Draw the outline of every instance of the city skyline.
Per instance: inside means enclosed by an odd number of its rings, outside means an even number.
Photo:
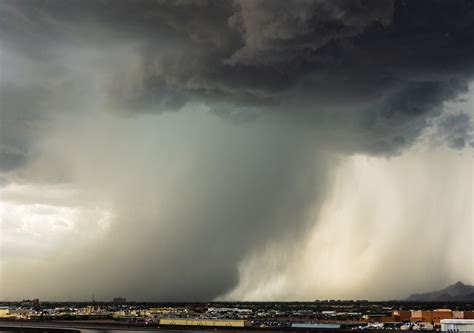
[[[101,0],[2,0],[0,10],[0,299],[78,300],[122,298],[139,301],[311,301],[317,299],[401,299],[415,293],[441,289],[457,281],[474,284],[473,160],[474,72],[474,2],[453,0],[311,1]]]

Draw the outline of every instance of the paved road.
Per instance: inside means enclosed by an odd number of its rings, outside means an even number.
[[[16,321],[0,321],[0,333],[7,331],[30,333],[120,333],[142,333],[146,332],[155,333],[272,333],[352,333],[353,331],[346,329],[320,329],[286,330],[276,329],[260,330],[252,329],[248,330],[216,329],[184,329],[180,330],[166,329],[160,329],[155,326],[145,327],[141,327],[122,325],[112,325],[105,323],[96,323],[94,324],[86,322],[38,322],[26,321],[22,322]],[[388,331],[378,330],[371,330],[370,333],[385,333]],[[406,331],[393,330],[391,332],[404,332]],[[435,331],[424,331],[427,333]]]
[[[124,331],[129,332],[141,332],[145,331],[154,332],[158,332],[158,327],[140,327],[120,326],[116,326],[104,324],[99,324],[93,325],[85,323],[70,323],[36,322],[26,321],[22,322],[16,321],[0,321],[0,331],[11,329],[22,329],[29,330],[31,329],[40,331],[50,331],[52,332],[56,330],[89,333],[98,332],[102,333],[107,332],[117,332],[124,333]],[[180,331],[164,330],[160,330],[160,332],[165,333],[179,332]]]
[[[252,330],[252,329],[243,331],[239,330],[225,329],[227,330],[211,329],[201,329],[197,328],[193,330],[187,329],[177,330],[179,329],[159,329],[158,327],[150,325],[149,327],[137,326],[123,324],[113,325],[105,323],[71,322],[57,322],[11,321],[0,321],[0,331],[7,331],[10,329],[17,331],[22,328],[26,331],[34,332],[40,332],[45,331],[55,333],[77,332],[86,333],[123,333],[127,332],[134,333],[152,332],[161,333],[244,333],[262,333],[262,331]]]

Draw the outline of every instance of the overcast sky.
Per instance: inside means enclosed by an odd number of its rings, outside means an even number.
[[[0,299],[87,300],[109,300],[120,295],[133,300],[238,300],[391,299],[440,288],[459,280],[474,284],[473,155],[474,79],[474,2],[453,0],[429,1],[248,0],[244,1],[138,0],[2,0],[0,10]]]

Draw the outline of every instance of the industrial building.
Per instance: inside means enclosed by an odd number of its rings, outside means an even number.
[[[433,311],[425,310],[416,310],[411,312],[411,322],[415,322],[413,323],[419,322],[432,323],[433,321]]]
[[[113,303],[116,304],[125,304],[126,302],[126,298],[120,297],[115,297],[117,298],[113,298]]]
[[[10,309],[7,307],[0,307],[0,318],[9,318],[11,316]]]
[[[442,319],[452,319],[453,317],[453,311],[449,309],[437,309],[433,311],[433,324],[438,325],[438,327]]]
[[[448,332],[474,332],[474,319],[445,319],[441,320],[441,331]]]
[[[393,318],[393,321],[398,322],[409,322],[411,318],[411,311],[407,310],[403,310],[399,309],[400,310],[394,310],[392,314]]]
[[[453,319],[474,319],[474,311],[453,311]]]
[[[249,322],[245,320],[236,320],[214,319],[197,319],[175,318],[168,319],[159,319],[159,325],[168,326],[188,326],[211,327],[245,327],[249,326]]]
[[[415,323],[419,322],[430,323],[439,326],[442,319],[453,319],[453,311],[450,309],[436,309],[432,311],[430,310],[420,310],[412,311],[410,321]]]
[[[295,328],[300,329],[298,328],[305,329],[338,329],[342,328],[342,325],[338,323],[292,323],[291,328]]]

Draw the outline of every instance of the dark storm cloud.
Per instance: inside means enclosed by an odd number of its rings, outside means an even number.
[[[236,107],[242,115],[238,118],[254,118],[251,113],[265,111],[284,117],[312,122],[316,128],[323,122],[325,127],[349,129],[354,133],[365,131],[367,136],[374,135],[373,142],[363,142],[360,150],[396,152],[408,145],[420,134],[427,120],[438,115],[442,102],[452,99],[465,90],[472,75],[474,60],[474,5],[468,1],[179,1],[71,1],[4,1],[2,5],[2,38],[8,43],[31,55],[53,53],[62,46],[76,46],[135,41],[139,44],[142,59],[140,65],[129,71],[117,73],[109,89],[109,95],[115,105],[127,110],[143,110],[160,112],[179,109],[190,102],[205,102],[217,113],[225,116],[229,109],[234,117]],[[387,138],[380,138],[382,128]],[[341,106],[351,106],[342,112]]]
[[[440,120],[437,125],[438,129],[438,135],[446,141],[451,148],[456,148],[461,149],[468,145],[472,145],[471,129],[470,124],[470,118],[468,114],[464,113],[459,113],[457,114],[448,115]]]
[[[393,153],[401,150],[419,136],[429,119],[438,115],[443,102],[454,99],[460,92],[465,92],[472,73],[474,54],[473,39],[474,33],[472,4],[461,2],[390,2],[386,1],[368,2],[255,2],[235,3],[235,12],[221,29],[227,33],[228,26],[241,34],[241,47],[231,43],[229,48],[210,48],[192,40],[164,58],[154,46],[147,45],[144,55],[142,86],[133,92],[147,100],[150,89],[155,89],[154,82],[158,80],[176,95],[180,94],[180,103],[197,100],[207,103],[219,114],[225,114],[219,103],[231,104],[246,112],[256,107],[289,119],[308,121],[317,129],[322,122],[326,128],[343,129],[349,135],[364,131],[365,137],[356,149],[379,153]]]
[[[12,171],[27,164],[38,139],[49,135],[49,119],[67,113],[83,113],[81,132],[75,133],[70,120],[54,123],[65,128],[42,152],[47,158],[36,163],[38,170],[49,169],[64,160],[67,167],[78,174],[76,181],[90,192],[114,201],[114,219],[107,238],[72,262],[67,258],[50,272],[38,272],[37,287],[60,299],[64,290],[74,290],[74,298],[99,288],[110,296],[125,290],[134,298],[209,300],[230,291],[239,281],[238,264],[271,243],[280,243],[282,257],[290,253],[309,229],[308,214],[322,203],[331,175],[331,152],[393,155],[410,146],[443,110],[443,102],[452,101],[466,91],[474,70],[474,1],[249,1],[53,0],[5,0],[0,2],[0,45],[13,56],[2,60],[2,67],[15,64],[17,55],[30,65],[27,69],[17,64],[2,87],[0,169]],[[152,137],[156,129],[127,127],[93,113],[104,106],[98,100],[104,96],[112,110],[136,115],[193,109],[203,104],[216,114],[237,121],[253,120],[250,131],[246,127],[233,137],[231,129],[200,128],[204,138],[176,130],[184,138]],[[463,148],[470,118],[465,113],[441,122],[440,135],[451,148]],[[56,291],[49,290],[52,278],[59,280]],[[176,122],[179,129],[186,126],[188,118]],[[163,147],[152,140],[170,140]],[[21,77],[29,84],[14,84]],[[24,269],[36,272],[34,265]],[[188,149],[179,154],[182,145]],[[173,160],[177,164],[165,168]]]
[[[14,15],[4,15],[4,38],[33,53],[52,52],[50,48],[62,45],[136,40],[140,41],[143,59],[138,73],[121,74],[111,85],[110,96],[121,108],[165,111],[179,109],[188,102],[200,101],[209,104],[218,114],[225,115],[225,110],[240,108],[242,113],[263,109],[296,119],[311,120],[317,126],[324,118],[326,127],[347,129],[345,122],[352,123],[354,131],[363,131],[375,135],[374,142],[364,143],[362,148],[375,152],[395,152],[414,141],[424,127],[424,121],[437,115],[442,102],[454,98],[466,88],[472,74],[474,51],[473,3],[460,1],[414,2],[371,1],[359,2],[245,1],[236,3],[207,1],[161,2],[142,1],[96,2],[84,1],[65,4],[61,1],[3,3],[3,11]],[[351,109],[331,119],[324,111],[342,105],[352,105]],[[356,123],[361,119],[375,119],[375,123]],[[388,138],[379,138],[381,127]],[[96,29],[95,36],[87,34],[88,29]],[[23,19],[13,22],[13,16]],[[390,144],[391,137],[399,138]]]
[[[331,41],[357,36],[369,26],[375,23],[386,24],[390,23],[393,13],[393,1],[378,1],[356,2],[340,1],[324,2],[318,1],[306,2],[298,1],[235,1],[238,9],[234,15],[229,18],[229,24],[243,36],[244,46],[231,55],[227,63],[234,64],[263,65],[274,63],[287,63],[292,59],[304,58],[304,54],[308,54],[321,48]]]

